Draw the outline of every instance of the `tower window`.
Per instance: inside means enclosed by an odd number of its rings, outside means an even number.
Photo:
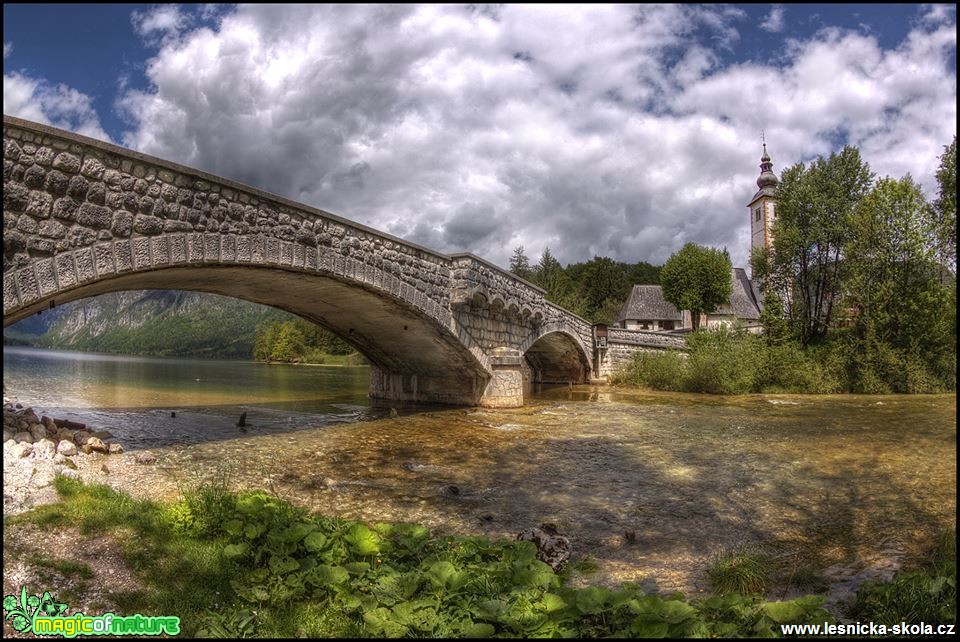
[[[755,215],[755,220],[757,221],[761,221],[762,207],[757,207],[754,211]]]

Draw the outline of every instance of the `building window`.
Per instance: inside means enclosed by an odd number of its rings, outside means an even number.
[[[756,221],[760,221],[761,220],[762,210],[762,205],[761,207],[757,207],[754,211],[755,215],[755,219]]]

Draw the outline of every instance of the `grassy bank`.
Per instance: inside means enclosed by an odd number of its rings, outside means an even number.
[[[611,377],[611,383],[637,385],[659,390],[722,394],[776,393],[826,394],[846,392],[876,394],[901,393],[939,393],[955,390],[955,355],[928,355],[924,360],[886,346],[876,345],[869,349],[843,336],[827,342],[802,348],[799,344],[789,341],[771,344],[762,336],[722,329],[696,332],[688,336],[688,352],[639,352],[622,368]]]
[[[54,483],[62,501],[12,518],[8,523],[30,522],[45,531],[75,527],[87,538],[107,536],[117,543],[124,559],[145,588],[111,594],[121,613],[180,616],[183,635],[205,637],[477,637],[632,636],[649,637],[779,636],[781,623],[820,623],[834,620],[821,606],[823,597],[809,596],[787,601],[765,601],[761,595],[772,563],[746,550],[721,555],[707,572],[717,595],[689,601],[681,595],[646,595],[635,586],[571,588],[567,568],[557,573],[535,558],[535,547],[527,542],[432,536],[425,528],[408,524],[366,524],[310,514],[263,492],[230,493],[221,485],[209,485],[184,493],[183,500],[168,505],[136,500],[109,487],[58,477]],[[955,622],[955,536],[948,532],[926,568],[896,576],[892,582],[863,586],[853,615],[879,622]],[[67,560],[43,559],[44,566],[76,572]]]

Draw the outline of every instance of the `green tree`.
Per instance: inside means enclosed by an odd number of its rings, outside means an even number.
[[[934,215],[934,222],[938,244],[938,253],[941,264],[945,267],[955,269],[956,263],[956,236],[957,230],[956,207],[957,192],[956,177],[956,135],[952,143],[944,148],[946,152],[940,157],[941,163],[936,174],[939,190],[938,196],[931,211]]]
[[[265,362],[271,360],[271,356],[281,324],[280,322],[265,323],[257,327],[253,355],[255,360]]]
[[[755,258],[770,261],[767,266],[760,265],[764,290],[774,290],[782,301],[790,302],[787,312],[794,331],[804,344],[826,335],[832,319],[834,303],[841,293],[845,248],[850,236],[848,221],[851,212],[869,191],[873,183],[873,175],[855,147],[845,146],[839,154],[833,153],[827,160],[820,156],[806,169],[801,162],[783,171],[777,190],[777,218],[773,228],[774,240],[772,253]]]
[[[563,307],[571,299],[571,282],[564,269],[547,247],[542,254],[535,270],[534,282],[545,290],[547,299]]]
[[[612,323],[627,297],[631,288],[624,265],[606,257],[595,257],[586,263],[577,266],[579,275],[577,284],[576,297],[581,309],[573,311],[595,323]]]
[[[524,251],[524,247],[521,245],[515,249],[510,261],[510,272],[523,279],[530,280],[533,275],[529,260]]]
[[[693,243],[687,243],[682,249],[670,257],[659,272],[664,298],[681,310],[691,310],[694,329],[698,329],[700,314],[712,312],[720,305],[730,300],[732,289],[731,274],[732,266],[728,255],[723,251],[697,245]]]
[[[897,391],[910,392],[915,388],[929,389],[928,379],[932,376],[944,382],[947,370],[954,371],[956,347],[955,327],[956,313],[954,288],[941,283],[941,267],[938,261],[938,232],[936,218],[930,215],[929,207],[919,186],[908,175],[900,180],[885,178],[859,204],[848,219],[852,234],[848,254],[849,279],[845,300],[857,310],[854,335],[862,352],[870,357],[861,366]]]
[[[295,322],[292,321],[281,324],[271,351],[270,360],[278,362],[291,362],[298,361],[305,349],[305,343],[303,335]]]

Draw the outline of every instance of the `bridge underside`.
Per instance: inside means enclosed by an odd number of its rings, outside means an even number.
[[[490,376],[472,354],[447,331],[401,303],[352,284],[312,274],[286,270],[232,266],[185,266],[127,274],[93,282],[39,301],[4,318],[5,326],[51,306],[114,291],[149,289],[173,289],[206,292],[234,297],[282,309],[324,326],[353,346],[372,363],[370,396],[388,402],[402,401],[467,405],[479,404]]]

